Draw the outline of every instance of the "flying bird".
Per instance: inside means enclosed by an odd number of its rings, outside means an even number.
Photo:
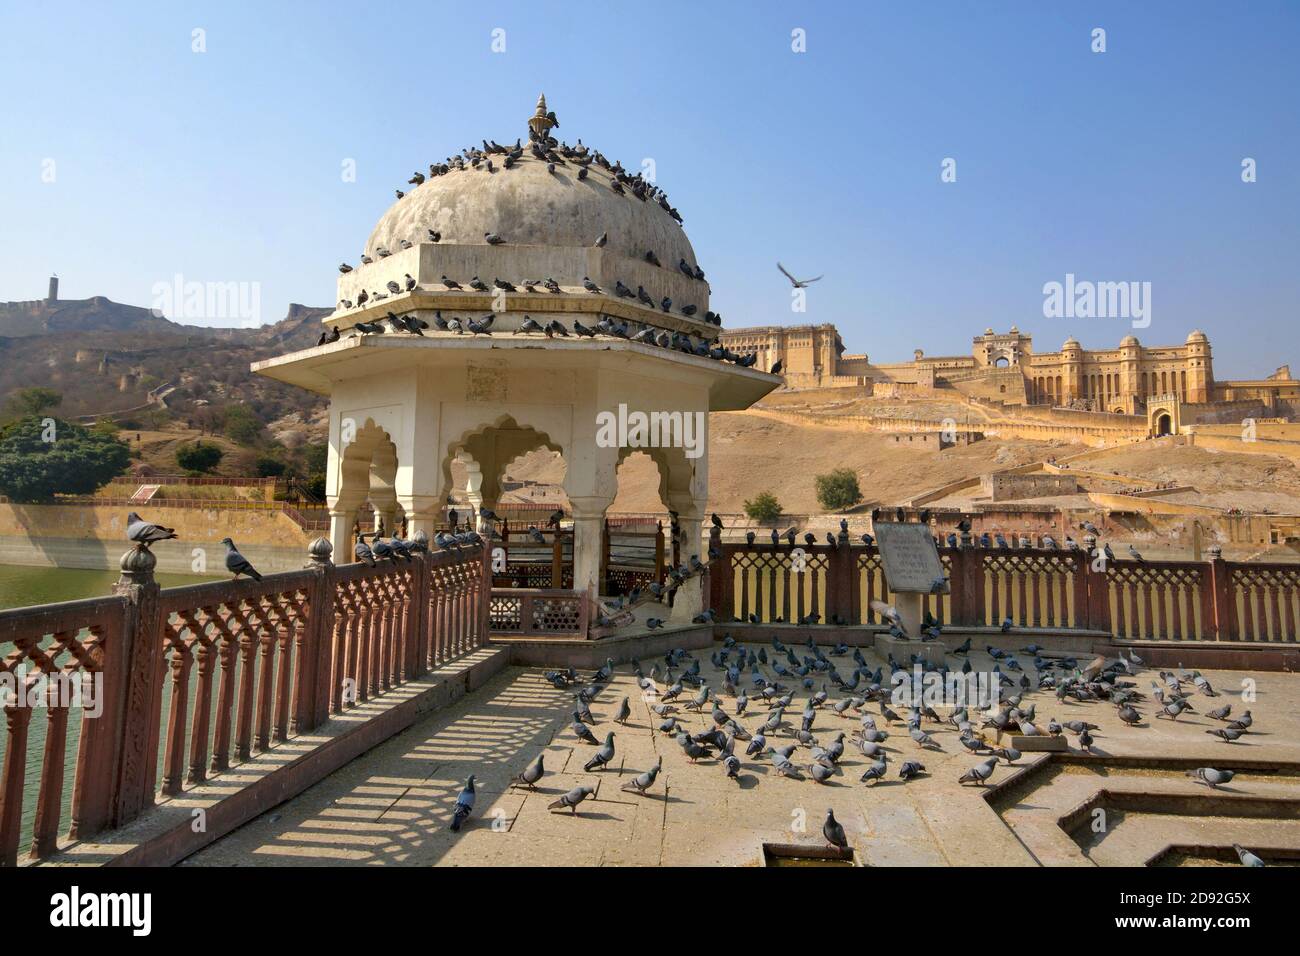
[[[816,277],[802,280],[798,279],[794,276],[778,261],[777,266],[781,272],[791,283],[793,288],[805,288],[810,284],[823,278],[825,276],[820,275]]]

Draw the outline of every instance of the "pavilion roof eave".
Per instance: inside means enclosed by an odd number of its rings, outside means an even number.
[[[513,361],[536,367],[586,364],[628,360],[660,367],[675,366],[679,371],[705,376],[709,381],[710,411],[726,411],[746,409],[780,385],[781,377],[728,363],[615,338],[568,340],[549,340],[527,335],[464,336],[433,334],[424,337],[390,335],[356,336],[253,363],[252,372],[323,395],[330,395],[336,380],[353,378],[409,365],[460,365],[475,354],[511,350]]]

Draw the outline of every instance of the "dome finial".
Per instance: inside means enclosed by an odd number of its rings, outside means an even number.
[[[544,140],[548,137],[550,129],[559,125],[554,113],[548,111],[544,93],[539,96],[534,114],[528,121],[532,138],[536,140]]]

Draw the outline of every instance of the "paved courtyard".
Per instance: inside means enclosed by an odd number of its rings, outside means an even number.
[[[885,722],[877,702],[863,707],[889,735],[889,776],[873,785],[858,782],[870,762],[852,742],[861,714],[820,708],[812,732],[824,746],[841,730],[847,735],[840,771],[825,784],[779,776],[767,757],[743,757],[745,742],[736,742],[743,766],[738,780],[730,780],[716,757],[692,763],[672,736],[655,731],[662,719],[652,713],[626,664],[591,705],[597,739],[614,730],[616,754],[609,770],[585,772],[583,767],[596,748],[577,740],[572,730],[573,693],[554,689],[537,669],[508,668],[480,690],[368,753],[303,793],[188,859],[184,865],[761,865],[763,843],[822,845],[821,827],[827,808],[833,808],[861,865],[1136,865],[1168,846],[1209,846],[1243,842],[1300,852],[1300,749],[1297,745],[1300,676],[1276,673],[1204,672],[1222,697],[1193,696],[1196,713],[1158,720],[1148,692],[1157,671],[1145,670],[1132,679],[1145,694],[1142,726],[1125,727],[1109,702],[1059,703],[1050,690],[1031,693],[1041,727],[1052,717],[1096,723],[1093,763],[1026,752],[1014,767],[1000,762],[988,789],[956,783],[959,775],[983,759],[965,753],[951,724],[924,724],[943,750],[923,750],[909,738],[905,724]],[[1264,762],[1216,792],[1188,778],[1178,760],[1220,767],[1239,761]],[[1204,712],[1227,702],[1256,718],[1250,733],[1230,745],[1204,732],[1220,725]],[[472,817],[459,834],[447,830],[457,796],[468,774],[476,774],[479,797]],[[1097,831],[1092,812],[1068,833],[1058,820],[1102,791],[1106,825]],[[547,809],[559,795],[579,785],[596,788],[576,816]],[[664,768],[646,797],[624,791],[621,786],[662,757]],[[509,784],[540,753],[547,772],[535,792]],[[690,687],[675,703],[692,733],[710,728],[710,715],[686,711]],[[767,706],[753,700],[740,723],[752,733],[766,716]],[[905,783],[897,777],[904,760],[921,760],[927,774]],[[698,652],[709,687],[721,688],[721,675],[705,650]],[[800,688],[785,717],[796,728],[808,694]],[[1242,678],[1257,680],[1257,701],[1240,701]],[[633,711],[624,727],[611,720],[624,696]],[[795,743],[788,728],[768,739],[775,747]],[[987,654],[972,653],[974,667],[991,668]],[[810,752],[802,747],[791,759],[806,768]],[[1241,811],[1239,797],[1268,798]],[[848,656],[834,660],[846,676],[853,666]],[[734,700],[724,694],[724,709],[734,713]],[[829,686],[831,704],[843,696]]]

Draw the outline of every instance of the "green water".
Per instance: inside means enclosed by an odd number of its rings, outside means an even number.
[[[120,576],[118,571],[16,566],[0,564],[0,609],[107,596]],[[216,576],[201,576],[173,573],[157,573],[156,578],[161,587],[173,587],[220,579]]]
[[[108,596],[120,575],[114,571],[0,565],[0,609]],[[41,712],[34,715],[30,723],[24,787],[21,857],[25,854],[30,839],[39,787],[46,732],[45,714]],[[69,819],[75,761],[82,723],[80,708],[74,707],[69,711],[61,832],[66,832]],[[222,578],[171,573],[158,573],[155,578],[163,588],[195,584]],[[0,764],[2,766],[9,736],[0,723]],[[169,698],[170,684],[163,683],[164,721]],[[0,641],[0,658],[13,650],[12,644]]]

